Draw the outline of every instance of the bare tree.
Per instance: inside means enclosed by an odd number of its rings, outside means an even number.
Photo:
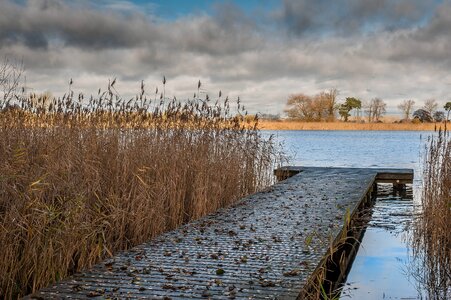
[[[24,67],[22,62],[12,61],[5,58],[0,65],[0,109],[3,109],[9,105],[11,101],[14,97],[18,97],[24,90],[20,91],[20,85],[23,73],[24,73]]]
[[[326,120],[330,121],[334,121],[335,119],[335,113],[337,109],[336,100],[336,99],[338,95],[338,91],[336,88],[332,88],[327,92],[320,93],[320,94],[324,99],[324,103],[326,111]]]
[[[374,118],[372,119],[376,121],[376,122],[380,121],[380,117],[386,113],[386,104],[382,99],[378,98],[374,98],[373,100],[372,98],[373,108],[374,106],[373,114]]]
[[[292,95],[289,98],[287,102],[287,108],[285,111],[289,118],[299,119],[306,121],[333,121],[335,118],[335,113],[337,109],[336,100],[338,92],[336,89],[332,89],[326,92],[322,92],[313,96],[306,95],[301,93]]]
[[[371,100],[370,102],[365,101],[363,107],[365,115],[368,117],[368,121],[369,123],[372,122],[373,112],[373,108]]]
[[[403,119],[408,120],[410,119],[410,115],[413,109],[413,107],[415,103],[415,101],[411,100],[404,100],[400,105],[399,103],[398,108],[402,111],[403,115]]]
[[[329,118],[329,104],[330,100],[328,94],[325,92],[321,92],[313,97],[312,110],[313,110],[314,118],[315,121],[321,121],[328,120]]]
[[[310,96],[300,93],[296,94],[290,96],[287,102],[288,107],[285,111],[289,118],[306,120],[307,121],[312,121],[314,117],[312,106],[313,100]]]
[[[386,104],[382,99],[378,98],[373,98],[371,101],[364,106],[364,111],[368,117],[368,122],[376,122],[380,121],[381,116],[386,113]]]
[[[428,111],[432,116],[437,109],[438,107],[438,104],[435,99],[427,99],[424,104],[423,109],[427,111]]]

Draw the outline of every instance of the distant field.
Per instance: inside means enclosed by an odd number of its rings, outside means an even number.
[[[269,130],[380,130],[417,131],[432,131],[435,129],[444,128],[444,123],[422,123],[418,124],[394,123],[355,123],[347,122],[349,123],[341,122],[311,122],[289,121],[277,121],[259,120],[259,128]]]

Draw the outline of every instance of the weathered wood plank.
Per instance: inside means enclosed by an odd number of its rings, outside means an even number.
[[[260,299],[296,299],[322,267],[329,250],[329,244],[340,239],[343,230],[344,218],[348,215],[354,216],[368,196],[379,173],[373,169],[331,168],[301,168],[288,170],[298,174],[263,191],[247,197],[236,205],[186,225],[126,252],[121,253],[83,273],[77,274],[42,290],[27,298],[59,299],[63,298],[82,299],[94,297],[103,298],[130,298],[175,299],[198,298],[230,299],[237,298]],[[390,171],[383,174],[395,175]]]
[[[407,184],[413,183],[414,173],[413,169],[384,168],[366,168],[377,173],[376,177],[376,181],[379,183]],[[279,181],[286,179],[295,175],[305,170],[314,169],[318,167],[285,166],[274,170],[274,174]],[[345,168],[348,169],[360,169],[358,168]]]

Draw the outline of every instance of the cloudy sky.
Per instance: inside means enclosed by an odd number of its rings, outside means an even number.
[[[65,1],[61,0],[0,0],[0,56],[24,61],[26,69],[27,87],[37,92],[50,91],[55,95],[60,95],[67,91],[68,81],[73,78],[75,91],[82,91],[89,94],[105,87],[109,79],[117,77],[117,88],[121,95],[128,96],[139,91],[140,81],[144,80],[150,94],[160,85],[163,74],[168,80],[166,92],[180,99],[191,97],[197,90],[197,80],[202,80],[204,91],[214,97],[219,90],[233,98],[240,97],[250,112],[279,113],[283,111],[288,95],[299,92],[314,93],[331,88],[339,89],[339,100],[352,95],[366,101],[378,96],[387,102],[391,113],[397,113],[396,105],[406,99],[414,99],[418,109],[426,98],[436,98],[441,105],[451,99],[451,0],[438,1],[432,0],[250,0],[243,1],[171,0],[146,1],[136,0]]]

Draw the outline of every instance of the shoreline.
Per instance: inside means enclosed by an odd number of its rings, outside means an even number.
[[[336,122],[312,122],[290,121],[278,121],[260,120],[258,126],[259,129],[264,130],[292,130],[315,131],[332,131],[336,130],[345,131],[432,131],[442,129],[443,131],[445,123],[421,123],[417,124],[409,123],[368,123]]]

